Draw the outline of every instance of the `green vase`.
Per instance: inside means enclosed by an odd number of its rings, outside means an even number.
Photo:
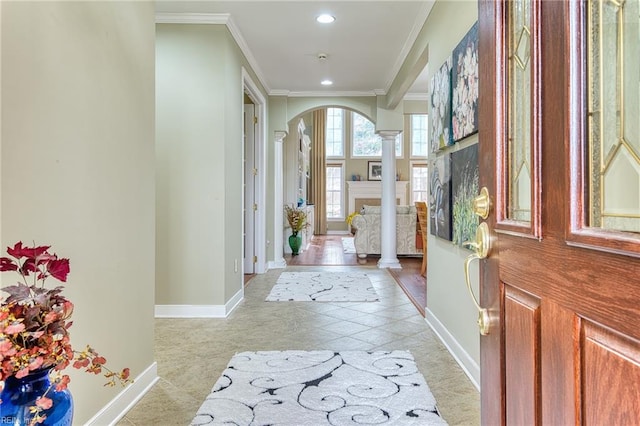
[[[289,238],[288,240],[290,247],[292,251],[292,255],[298,255],[302,242],[302,237],[298,235],[298,234],[294,232]]]

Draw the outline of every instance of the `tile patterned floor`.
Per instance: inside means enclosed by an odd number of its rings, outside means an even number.
[[[348,303],[314,302],[264,302],[265,298],[282,270],[274,270],[254,277],[245,288],[245,299],[229,317],[224,319],[156,319],[155,351],[160,380],[129,412],[118,424],[123,426],[170,425],[188,425],[230,359],[237,352],[245,351],[297,349],[302,350],[328,349],[333,350],[410,350],[435,397],[442,415],[451,425],[480,425],[479,393],[427,325],[422,317],[388,272],[374,267],[344,266],[318,267],[288,266],[287,271],[347,270],[367,272],[381,300],[377,302]]]

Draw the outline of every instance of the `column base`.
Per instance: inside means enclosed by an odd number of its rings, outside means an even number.
[[[383,259],[382,257],[378,262],[378,268],[403,269],[397,258]]]
[[[284,258],[281,258],[281,259],[269,262],[268,267],[269,270],[274,269],[282,269],[286,268],[287,264]]]

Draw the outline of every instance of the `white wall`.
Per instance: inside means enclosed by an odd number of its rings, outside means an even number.
[[[156,147],[157,169],[157,226],[156,303],[170,305],[191,304],[224,305],[224,287],[222,283],[224,275],[224,254],[222,241],[224,233],[224,188],[225,176],[224,153],[224,86],[218,82],[223,80],[224,63],[219,58],[225,54],[222,47],[226,27],[217,25],[188,25],[158,24],[156,34]]]
[[[156,101],[157,209],[157,272],[156,305],[222,307],[241,293],[243,285],[242,266],[243,144],[242,140],[243,110],[242,67],[250,68],[225,25],[171,24],[158,24],[156,35]]]
[[[428,235],[427,300],[426,319],[441,336],[454,354],[478,383],[479,381],[479,335],[476,323],[477,312],[467,292],[464,275],[464,260],[471,252],[457,247],[450,242]],[[443,63],[478,18],[477,2],[466,0],[454,1],[438,0],[434,6],[398,74],[395,78],[387,97],[398,97],[397,91],[406,86],[404,80],[411,77],[414,65],[422,55],[428,54],[427,72],[429,80]],[[452,147],[448,148],[449,153],[478,142],[477,135],[473,135]],[[477,293],[478,279],[477,262],[471,266],[471,274],[474,289]],[[416,105],[405,104],[405,112],[412,111]],[[436,157],[431,153],[429,160],[434,161]]]
[[[427,296],[427,317],[433,325],[445,327],[440,330],[450,347],[473,375],[479,381],[479,335],[476,323],[477,311],[467,292],[464,275],[464,260],[471,252],[453,245],[452,243],[429,234],[428,241]],[[427,43],[429,52],[428,73],[429,79],[439,68],[478,18],[476,1],[438,1],[434,6],[420,36],[420,43]],[[447,150],[452,152],[477,142],[477,133]],[[471,269],[473,287],[477,295],[478,277],[477,262],[474,262]],[[435,155],[431,154],[430,160],[435,160]]]
[[[30,243],[51,245],[54,252],[71,260],[71,270],[64,294],[75,304],[71,333],[73,347],[82,350],[88,343],[106,357],[110,366],[117,370],[128,365],[134,378],[153,364],[154,244],[155,221],[154,158],[154,8],[151,2],[2,2],[2,125],[1,224],[3,249],[19,240]],[[85,423],[123,390],[104,387],[102,378],[69,368],[72,379],[70,387],[75,399],[75,424]],[[5,283],[12,277],[2,274]]]

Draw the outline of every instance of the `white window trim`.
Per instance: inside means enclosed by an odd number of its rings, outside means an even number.
[[[405,133],[406,132],[402,131],[396,136],[400,138],[400,154],[396,154],[396,159],[404,159],[405,157],[405,147],[406,141],[404,137]]]
[[[329,108],[338,109],[342,111],[342,148],[343,156],[331,156],[327,155],[324,157],[328,160],[339,159],[346,159],[347,136],[348,132],[347,131],[347,121],[346,116],[348,111],[343,108],[337,107],[327,107],[327,112]],[[326,125],[325,126],[325,133],[327,132]],[[325,149],[326,151],[326,144]]]
[[[410,201],[412,204],[416,202],[413,200],[414,188],[414,176],[413,171],[415,166],[423,166],[427,168],[427,173],[429,167],[427,159],[426,160],[426,156],[424,160],[410,160],[409,165],[409,191]],[[426,193],[428,200],[428,181],[427,186]]]
[[[428,138],[429,138],[428,134],[427,135],[426,148],[427,154],[423,156],[424,155],[413,155],[413,142],[412,138],[413,130],[412,120],[414,115],[425,115],[427,122],[427,126],[429,125],[428,118],[428,114],[424,113],[417,113],[415,114],[408,114],[409,116],[407,127],[408,141],[409,158],[412,159],[426,159],[429,153],[429,142]],[[428,126],[426,131],[428,132]]]
[[[341,204],[341,213],[339,217],[331,217],[333,218],[326,217],[327,222],[341,222],[345,221],[346,217],[345,213],[346,209],[346,202],[345,204],[346,196],[346,174],[346,166],[344,160],[335,160],[327,158],[325,168],[330,167],[335,167],[340,166],[342,171],[341,190],[342,199]]]

